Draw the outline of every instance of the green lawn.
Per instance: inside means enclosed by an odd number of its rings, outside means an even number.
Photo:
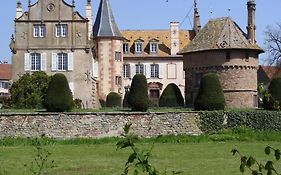
[[[268,142],[256,141],[252,142],[230,141],[225,142],[212,142],[190,143],[156,143],[151,158],[152,164],[156,166],[158,170],[164,171],[164,169],[182,171],[184,175],[240,175],[239,168],[239,157],[233,157],[230,152],[232,148],[237,148],[243,153],[254,155],[259,159],[257,160],[265,161],[267,157],[262,153],[267,144],[280,149],[281,142]],[[52,175],[120,175],[129,154],[129,150],[116,150],[115,143],[104,143],[100,144],[85,144],[73,145],[69,144],[65,145],[57,144],[45,146],[52,154],[49,160],[54,160],[56,167],[49,173]],[[9,175],[22,175],[26,174],[24,164],[29,163],[35,156],[35,152],[33,146],[27,146],[20,145],[16,146],[4,146],[0,147],[0,166],[8,171]],[[149,143],[141,143],[141,148],[149,148],[151,144]]]

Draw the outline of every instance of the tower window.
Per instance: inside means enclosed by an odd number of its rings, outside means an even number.
[[[120,76],[116,76],[115,79],[115,85],[120,86],[122,85],[122,77]]]
[[[246,63],[247,62],[249,61],[249,53],[246,53],[245,56]]]
[[[115,52],[115,60],[117,61],[121,61],[122,60],[121,56],[121,52]]]
[[[230,60],[231,56],[230,52],[228,52],[230,51],[226,52],[226,60]]]

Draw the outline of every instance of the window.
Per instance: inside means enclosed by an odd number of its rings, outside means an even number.
[[[150,43],[150,53],[154,54],[157,53],[158,48],[158,44],[154,42]]]
[[[57,24],[56,27],[56,37],[67,37],[68,32],[68,28],[67,24]]]
[[[42,38],[46,36],[46,28],[44,24],[35,24],[34,27],[34,37]]]
[[[116,76],[115,79],[115,85],[120,86],[122,85],[122,77],[120,76]]]
[[[41,69],[41,54],[37,53],[31,53],[31,70],[34,71],[40,71]]]
[[[0,80],[0,89],[9,89],[9,83],[7,82],[2,81],[2,83]]]
[[[121,52],[115,52],[115,60],[117,61],[121,61],[122,60],[121,56]]]
[[[157,64],[151,64],[150,68],[151,66],[151,78],[159,78],[159,65]]]
[[[68,70],[68,55],[65,53],[59,53],[58,56],[58,70],[63,71]]]
[[[123,74],[124,78],[130,78],[130,65],[128,64],[124,64],[123,66],[124,72],[124,76]]]
[[[129,52],[129,43],[124,43],[123,46],[123,50],[124,54],[128,54]]]
[[[125,86],[125,88],[124,86],[125,92],[129,92],[130,91],[130,87],[129,86]]]
[[[142,64],[136,64],[136,74],[144,74],[144,65]]]
[[[195,88],[199,88],[200,87],[201,79],[203,75],[203,73],[196,73],[194,78],[194,82]]]
[[[135,45],[135,53],[137,54],[141,54],[142,52],[142,43],[138,42],[136,42]]]

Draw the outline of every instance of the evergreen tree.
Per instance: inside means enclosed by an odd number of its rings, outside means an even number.
[[[148,92],[147,83],[146,77],[142,74],[138,74],[133,77],[133,79],[131,85],[129,99],[129,103],[133,111],[147,111],[149,104]]]
[[[114,92],[112,92],[108,94],[106,100],[106,106],[109,107],[121,107],[121,97],[118,93]]]
[[[168,84],[168,85],[164,90],[159,100],[159,106],[162,107],[180,107],[184,106],[184,99],[182,95],[180,90],[176,84],[172,83],[170,84]]]
[[[46,94],[44,101],[44,105],[47,111],[54,112],[62,112],[69,111],[73,108],[74,104],[72,94],[67,80],[64,74],[58,73],[51,77]]]
[[[194,106],[195,110],[223,110],[225,107],[225,100],[221,85],[218,77],[217,74],[213,73],[207,73],[202,77],[198,94],[196,99],[194,103]]]

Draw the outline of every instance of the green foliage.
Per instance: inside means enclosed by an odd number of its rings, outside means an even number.
[[[281,117],[280,112],[274,111],[248,110],[250,111],[217,111],[211,112],[213,111],[207,111],[201,112],[199,113],[200,117],[200,126],[202,131],[208,133],[214,133],[224,128],[228,128],[233,129],[244,126],[251,128],[255,130],[264,131],[274,131],[281,132]]]
[[[77,98],[75,99],[74,100],[74,107],[77,109],[82,109],[82,100]]]
[[[196,100],[195,98],[194,106],[195,110],[209,110],[207,111],[216,110],[223,110],[225,107],[225,101],[224,96],[220,82],[218,76],[214,73],[210,73],[206,74],[202,77],[198,94]]]
[[[59,112],[70,111],[73,107],[74,106],[72,94],[70,89],[69,86],[68,82],[66,78],[63,74],[59,73],[53,75],[50,80],[44,101],[44,105],[47,111],[54,112]]]
[[[259,88],[259,92],[263,95],[263,108],[267,110],[277,110],[279,111],[281,107],[280,105],[281,99],[281,78],[276,78],[272,79],[270,84],[268,88],[268,90],[266,90],[263,88]],[[262,86],[261,84],[260,86]]]
[[[112,92],[108,94],[106,100],[106,107],[121,107],[121,97],[118,93],[114,92]]]
[[[102,99],[99,99],[99,100],[101,107],[104,107],[102,108],[106,107],[106,101]]]
[[[146,77],[142,74],[138,74],[133,77],[133,79],[131,85],[129,99],[129,103],[133,111],[147,111],[149,106],[148,90],[147,86],[147,82]]]
[[[222,111],[204,111],[199,113],[200,117],[200,129],[205,133],[214,133],[220,131],[224,126],[223,127],[224,117],[224,112]]]
[[[48,150],[44,148],[40,141],[42,141],[39,139],[35,139],[33,143],[34,148],[35,146],[36,152],[34,160],[29,163],[24,165],[27,169],[27,171],[31,173],[33,175],[44,175],[49,173],[48,171],[53,168],[55,167],[54,164],[54,160],[51,160],[50,162],[49,158],[51,155],[51,154]]]
[[[12,108],[23,109],[32,109],[36,108],[38,109],[43,107],[43,100],[45,96],[48,85],[49,79],[48,75],[44,72],[35,72],[32,74],[27,73],[20,77],[20,79],[13,83],[10,89],[11,97],[11,106]]]
[[[124,108],[129,107],[130,107],[129,102],[129,98],[130,92],[128,91],[124,93],[126,94],[125,95],[123,101],[123,107],[126,107]]]
[[[279,174],[276,169],[275,169],[273,160],[268,160],[265,164],[261,163],[251,156],[247,157],[247,156],[241,154],[237,149],[234,149],[231,151],[233,156],[238,155],[240,156],[240,162],[241,160],[240,168],[239,168],[241,173],[245,173],[247,169],[253,175],[272,175],[273,173],[277,175]],[[280,159],[281,154],[279,149],[275,149],[269,146],[268,146],[264,149],[266,155],[270,155],[272,151],[273,152],[274,152],[275,161],[281,160]]]
[[[146,150],[142,150],[135,146],[137,140],[138,142],[138,136],[134,134],[130,133],[130,128],[132,124],[126,124],[123,129],[124,130],[124,134],[122,134],[123,138],[119,141],[117,143],[117,149],[121,149],[130,148],[132,152],[129,156],[127,161],[125,165],[125,169],[121,175],[126,175],[131,174],[128,172],[132,172],[136,175],[141,174],[139,173],[144,173],[148,175],[160,175],[159,171],[157,171],[155,167],[151,165],[150,160],[152,150],[154,147],[154,143],[152,146],[148,151]],[[173,171],[170,173],[174,175],[177,174],[181,174],[182,172],[177,171]],[[166,175],[169,173],[166,171],[161,175]]]
[[[176,84],[172,83],[170,83],[165,89],[162,94],[159,100],[159,106],[162,107],[183,107],[184,105],[184,99],[182,95],[180,90]]]

